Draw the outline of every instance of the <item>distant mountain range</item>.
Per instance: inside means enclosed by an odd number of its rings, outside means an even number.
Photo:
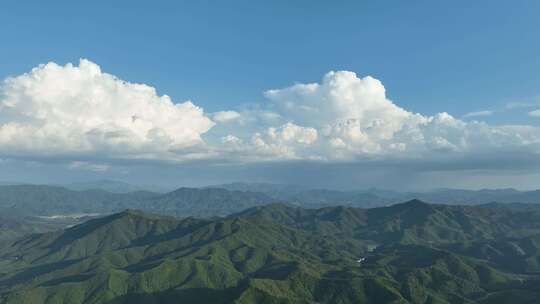
[[[131,303],[407,303],[496,303],[540,303],[540,206],[531,205],[524,210],[503,205],[461,206],[433,205],[414,200],[393,206],[369,209],[342,207],[307,209],[284,204],[271,204],[255,207],[226,217],[209,219],[177,218],[153,215],[139,211],[129,210],[92,220],[64,230],[18,238],[0,249],[0,303]]]
[[[0,209],[5,213],[36,216],[82,213],[109,213],[120,210],[125,209],[142,201],[159,195],[151,192],[135,192],[124,194],[107,192],[102,190],[94,190],[76,191],[57,186],[39,185],[13,185],[11,186],[0,186]]]
[[[374,188],[363,190],[351,190],[347,191],[327,189],[313,189],[308,187],[296,185],[263,183],[239,183],[223,184],[193,189],[217,188],[234,191],[263,193],[276,201],[286,202],[309,207],[319,207],[337,205],[344,205],[364,208],[389,205],[413,199],[419,199],[433,203],[463,205],[471,205],[495,202],[508,203],[540,203],[540,190],[526,191],[520,191],[512,188],[500,189],[467,190],[459,189],[437,189],[429,191],[415,192],[385,190]],[[147,185],[136,185],[124,182],[112,180],[95,180],[97,181],[82,182],[60,185],[31,185],[35,186],[45,186],[60,187],[75,191],[89,191],[98,190],[118,194],[127,194],[133,192],[143,192],[166,193],[174,191],[167,187]],[[0,186],[29,185],[13,182],[0,182]]]
[[[131,208],[161,214],[183,217],[193,216],[200,217],[225,216],[249,208],[279,202],[309,208],[318,208],[332,206],[344,206],[366,208],[386,206],[414,199],[418,199],[432,203],[455,205],[474,205],[492,203],[526,203],[533,204],[540,203],[540,191],[519,191],[512,189],[488,190],[466,190],[444,189],[427,192],[398,192],[373,189],[362,191],[347,191],[307,189],[295,186],[264,184],[245,184],[237,183],[204,188],[182,188],[166,193],[161,193],[146,191],[136,191],[124,193],[120,191],[112,192],[101,189],[79,190],[71,190],[64,187],[43,185],[12,185],[0,186],[0,212],[5,215],[11,214],[31,216],[45,216],[73,214],[108,214]],[[128,190],[127,185],[123,190]]]
[[[323,189],[311,189],[299,186],[274,184],[254,183],[233,183],[213,186],[220,188],[231,190],[262,192],[276,199],[293,203],[303,206],[310,206],[317,207],[337,205],[341,205],[359,207],[372,207],[389,205],[413,199],[418,199],[432,203],[459,205],[471,205],[484,204],[493,202],[508,203],[540,203],[540,190],[528,191],[520,191],[513,189],[493,189],[473,190],[451,189],[439,189],[423,192],[402,192],[378,189],[372,188],[372,189],[353,191],[343,191]]]
[[[57,230],[72,225],[79,223],[85,219],[79,219],[65,218],[52,221],[46,219],[35,217],[21,217],[10,215],[4,215],[0,215],[0,246],[2,246],[4,242],[26,235]]]
[[[77,191],[94,190],[102,190],[113,193],[125,193],[143,191],[148,191],[162,193],[170,191],[168,188],[152,185],[136,185],[124,182],[112,180],[98,180],[96,181],[86,182],[82,182],[59,185],[68,189]]]
[[[44,185],[60,187],[76,191],[97,190],[101,190],[113,193],[125,193],[141,191],[147,191],[161,193],[165,193],[175,189],[173,188],[156,185],[138,185],[115,180],[101,179],[102,180],[97,180],[82,182],[77,182],[61,184],[39,184],[23,182],[9,181],[0,181],[0,186],[30,185]]]
[[[47,216],[73,214],[108,214],[130,208],[135,208],[157,213],[182,217],[194,216],[201,217],[221,216],[237,212],[252,207],[280,201],[270,197],[266,194],[254,192],[232,191],[215,188],[181,188],[165,194],[143,191],[124,193],[113,193],[102,190],[92,190],[76,191],[56,186],[34,185],[14,185],[12,186],[0,186],[0,211],[5,214],[10,214],[32,216]]]

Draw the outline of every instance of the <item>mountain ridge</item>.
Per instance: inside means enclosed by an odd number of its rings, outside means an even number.
[[[179,301],[210,303],[371,303],[498,303],[514,290],[520,291],[518,299],[540,299],[534,289],[526,287],[534,282],[536,275],[511,272],[537,268],[523,257],[513,270],[502,265],[517,255],[512,251],[499,249],[505,256],[491,256],[476,248],[504,248],[504,242],[516,243],[516,236],[531,257],[540,255],[540,246],[524,247],[528,240],[536,242],[540,229],[536,223],[540,216],[534,213],[479,207],[434,205],[418,201],[411,201],[393,206],[371,209],[344,207],[328,207],[317,209],[307,209],[280,203],[257,206],[223,218],[205,219],[167,217],[130,209],[59,231],[20,238],[0,250],[0,301],[7,303],[62,303],[68,300],[72,303],[175,303]],[[474,230],[457,232],[471,216],[470,224],[475,225]],[[508,232],[520,224],[527,227],[517,235]],[[409,218],[412,213],[425,215]],[[508,234],[500,237],[499,232]]]

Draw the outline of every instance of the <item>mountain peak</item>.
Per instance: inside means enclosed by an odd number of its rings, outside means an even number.
[[[417,199],[413,199],[400,203],[394,204],[385,208],[380,208],[382,210],[384,209],[397,211],[401,212],[401,211],[418,209],[419,210],[431,209],[432,205],[421,200]],[[379,209],[379,208],[375,208],[371,210],[375,210]]]
[[[143,216],[146,214],[143,211],[135,209],[129,208],[119,213],[122,215],[130,215]]]
[[[160,215],[143,211],[138,209],[128,208],[121,212],[105,217],[104,219],[108,218],[113,219],[117,219],[126,217],[131,218],[136,218],[146,220],[167,219],[176,219],[173,217],[169,217],[164,215]]]
[[[401,204],[404,204],[402,205],[415,206],[422,206],[429,205],[429,204],[421,200],[417,199],[412,199]]]

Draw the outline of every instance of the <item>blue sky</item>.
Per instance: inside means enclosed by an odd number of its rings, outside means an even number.
[[[540,96],[540,59],[539,20],[540,4],[536,1],[447,1],[443,3],[430,1],[340,1],[340,5],[323,1],[243,1],[163,1],[158,5],[142,1],[95,1],[89,2],[53,1],[41,6],[39,1],[7,1],[0,12],[2,44],[0,51],[0,76],[20,74],[41,63],[52,61],[59,63],[75,62],[80,58],[87,58],[100,64],[103,69],[130,81],[150,84],[176,100],[193,99],[206,109],[213,111],[263,99],[260,93],[270,88],[287,86],[292,83],[316,81],[329,70],[351,70],[363,75],[372,75],[384,82],[390,97],[405,108],[430,114],[444,110],[456,116],[469,112],[502,107],[508,102],[533,100]],[[518,120],[513,117],[496,117],[502,120]]]
[[[492,126],[509,125],[537,126],[540,119],[527,114],[540,107],[540,41],[540,1],[340,1],[336,3],[317,1],[162,1],[158,4],[145,1],[49,1],[46,5],[39,1],[5,1],[0,12],[0,79],[25,73],[40,64],[54,62],[61,66],[70,63],[77,65],[80,58],[86,58],[106,72],[133,83],[143,83],[156,88],[159,95],[168,94],[175,103],[189,100],[209,113],[265,108],[270,99],[263,93],[270,89],[283,89],[298,83],[321,83],[326,72],[342,70],[356,72],[359,78],[370,75],[382,82],[388,98],[402,109],[429,117],[445,112],[466,122],[476,118]],[[111,170],[93,170],[89,178],[102,171],[113,172],[118,158],[100,157],[104,150],[92,150],[91,156],[54,151],[46,154],[59,162],[97,163],[110,165]],[[282,110],[283,121],[278,125],[257,124],[249,129],[250,134],[288,122],[316,129],[319,141],[322,125]],[[43,152],[17,149],[2,153],[12,164],[12,173],[21,166],[20,161],[42,162]],[[198,129],[204,139],[230,134],[237,136],[247,129],[244,124],[240,131],[230,126]],[[60,180],[87,175],[60,166],[53,170]],[[483,111],[483,116],[464,117],[467,113]],[[517,137],[524,138],[535,131],[520,131]],[[13,173],[0,179],[23,178]],[[526,154],[536,155],[536,150],[527,148]],[[479,157],[481,148],[474,148],[475,157]],[[282,99],[273,101],[278,108]],[[5,114],[4,123],[11,119]],[[241,173],[235,179],[242,179]]]

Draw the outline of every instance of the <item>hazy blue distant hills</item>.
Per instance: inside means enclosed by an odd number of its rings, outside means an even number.
[[[162,193],[168,192],[175,189],[174,188],[156,185],[140,185],[114,180],[102,179],[101,180],[97,180],[82,182],[77,182],[61,184],[52,184],[34,183],[11,181],[0,181],[0,186],[28,185],[41,186],[51,186],[62,187],[67,189],[76,191],[97,190],[101,190],[113,193],[125,193],[143,191]]]
[[[0,186],[0,208],[15,213],[27,215],[36,215],[40,216],[47,215],[69,214],[82,213],[108,213],[128,208],[135,206],[145,200],[159,195],[155,193],[139,191],[125,194],[113,193],[101,190],[74,191],[59,186],[37,185],[14,185],[12,186]]]
[[[311,190],[309,187],[300,186],[296,185],[282,184],[264,183],[249,183],[235,182],[237,183],[219,184],[221,185],[208,186],[208,188],[219,188],[233,191],[256,192],[263,193],[272,197],[279,200],[288,200],[296,194]]]
[[[267,194],[269,196],[281,201],[286,201],[301,206],[315,208],[326,206],[341,205],[363,207],[369,207],[384,206],[398,200],[394,200],[393,192],[389,191],[380,191],[381,195],[383,192],[387,196],[379,195],[379,190],[373,189],[366,191],[343,191],[324,189],[312,189],[303,186],[280,184],[254,183],[232,183],[228,184],[216,185],[215,187],[231,190],[259,192]]]
[[[217,188],[181,188],[174,191],[146,200],[138,207],[144,210],[162,214],[174,215],[184,217],[189,216],[202,217],[223,216],[249,208],[279,201],[263,193],[246,191],[233,191]]]
[[[279,193],[284,193],[288,195],[308,190],[311,188],[303,186],[286,184],[264,183],[252,183],[234,182],[236,183],[221,184],[219,185],[209,186],[209,188],[220,188],[229,190],[242,191],[260,192],[265,193],[270,193],[274,192]]]
[[[152,185],[136,185],[124,182],[112,180],[95,180],[97,181],[83,182],[73,183],[60,185],[68,189],[77,191],[92,190],[102,190],[113,193],[125,193],[141,191],[146,191],[162,193],[169,191],[169,188]]]
[[[0,210],[4,214],[43,216],[94,213],[104,214],[116,212],[129,208],[145,210],[150,212],[184,217],[189,216],[204,217],[223,216],[249,208],[272,203],[285,203],[306,208],[316,208],[334,206],[342,206],[368,208],[387,206],[414,199],[418,199],[432,203],[456,205],[480,205],[494,203],[506,203],[508,207],[517,208],[522,204],[537,204],[540,200],[540,191],[518,191],[513,189],[485,190],[474,191],[470,190],[443,189],[430,192],[398,192],[373,189],[362,191],[343,191],[318,189],[312,190],[294,186],[266,184],[238,184],[222,185],[223,188],[181,188],[165,193],[139,191],[123,193],[119,191],[115,193],[99,189],[83,190],[77,191],[58,186],[38,185],[10,185],[0,186]]]
[[[202,217],[211,216],[220,216],[238,212],[244,209],[279,201],[262,193],[237,191],[213,188],[182,188],[165,194],[143,191],[124,193],[113,193],[102,190],[94,190],[76,191],[56,186],[34,185],[15,185],[13,186],[0,186],[0,209],[11,214],[42,216],[47,216],[73,214],[105,214],[120,211],[129,208],[136,208],[152,212],[183,217],[192,216]]]
[[[540,203],[540,190],[528,191],[520,191],[511,188],[507,189],[494,189],[472,190],[449,189],[435,190],[430,192],[404,193],[403,198],[416,198],[435,203],[454,204],[483,204],[492,202],[507,203]]]
[[[434,205],[414,200],[388,207],[369,209],[342,207],[307,209],[284,204],[269,204],[252,208],[224,218],[202,219],[165,217],[129,210],[92,220],[65,230],[22,237],[0,248],[0,303],[252,303],[427,303],[455,304],[468,303],[539,303],[540,297],[538,266],[540,222],[539,214],[498,208]]]
[[[0,181],[0,185],[17,185],[26,184],[26,183],[11,181]]]
[[[466,190],[456,189],[439,189],[423,192],[402,192],[372,188],[371,189],[354,191],[343,191],[323,189],[311,189],[299,186],[257,183],[234,183],[216,186],[221,188],[248,191],[262,192],[274,198],[304,206],[320,207],[324,206],[341,205],[359,207],[369,207],[384,206],[402,202],[407,200],[418,199],[432,203],[462,205],[471,205],[484,204],[493,202],[508,203],[528,203],[533,204],[540,203],[540,190],[528,191],[519,191],[511,188],[503,189]]]

